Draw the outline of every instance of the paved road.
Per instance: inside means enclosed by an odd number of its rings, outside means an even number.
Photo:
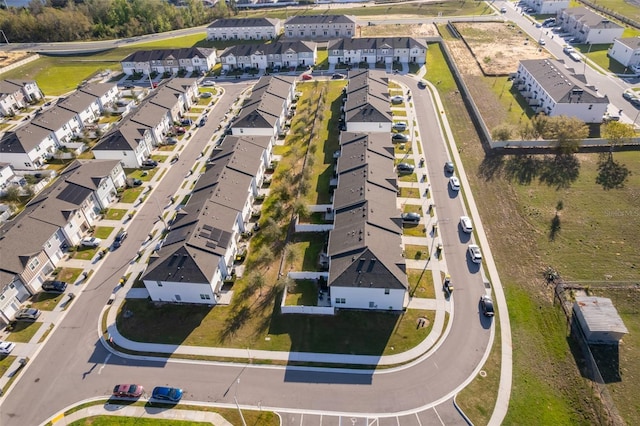
[[[313,424],[314,415],[337,419],[358,418],[381,418],[379,424],[389,424],[389,418],[412,418],[413,413],[424,420],[445,416],[453,424],[461,422],[449,400],[458,387],[473,375],[487,348],[490,336],[489,323],[479,313],[477,300],[483,291],[479,270],[467,260],[465,243],[458,232],[457,219],[462,213],[462,201],[447,190],[447,179],[441,168],[448,156],[438,133],[428,130],[439,128],[427,91],[414,97],[420,120],[421,134],[430,136],[425,140],[426,158],[438,213],[441,218],[440,231],[445,239],[445,254],[456,288],[454,297],[455,307],[450,333],[435,353],[405,367],[378,372],[235,365],[187,361],[165,361],[112,355],[99,344],[97,331],[99,314],[117,282],[138,249],[137,241],[143,241],[159,212],[155,202],[147,203],[134,218],[127,241],[121,248],[109,255],[36,358],[30,362],[17,384],[0,407],[0,425],[35,425],[67,406],[87,397],[109,394],[114,383],[137,382],[149,387],[161,384],[177,385],[186,388],[185,400],[232,404],[235,396],[244,405],[308,416],[304,424]],[[180,162],[173,166],[153,194],[160,205],[181,186],[183,178],[229,106],[245,85],[227,84],[227,93],[212,112],[205,128],[198,131],[182,153]],[[32,409],[35,402],[39,410]]]

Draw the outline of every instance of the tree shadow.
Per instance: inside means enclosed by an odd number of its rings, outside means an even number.
[[[572,154],[559,154],[552,157],[545,157],[541,163],[539,179],[541,183],[545,183],[549,186],[554,186],[558,189],[564,188],[568,188],[570,184],[576,181],[579,175],[580,165],[578,158]]]
[[[485,157],[479,167],[478,174],[487,181],[493,180],[495,178],[500,176],[505,163],[502,155],[489,154],[485,156]]]
[[[244,326],[251,316],[251,311],[248,305],[242,305],[237,309],[229,316],[225,322],[224,328],[220,331],[220,339],[223,343],[229,338],[235,336],[238,330]]]
[[[613,160],[613,156],[609,155],[600,161],[598,167],[598,174],[596,178],[596,183],[602,186],[604,190],[619,189],[623,188],[626,181],[631,173],[631,172],[625,165]]]
[[[530,184],[538,174],[542,161],[531,155],[519,155],[509,158],[504,165],[504,172],[506,177],[511,181],[515,181],[521,184]]]
[[[551,241],[555,241],[555,239],[561,228],[561,222],[560,217],[557,212],[554,217],[551,221],[549,233],[549,240]]]

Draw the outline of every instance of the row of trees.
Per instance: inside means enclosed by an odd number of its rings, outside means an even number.
[[[0,26],[10,42],[56,42],[129,37],[180,29],[206,24],[217,18],[229,16],[231,10],[223,0],[212,8],[205,7],[202,0],[185,0],[184,6],[177,7],[163,0],[81,0],[77,2],[48,0],[44,4],[39,0],[31,0],[27,7],[0,9]]]

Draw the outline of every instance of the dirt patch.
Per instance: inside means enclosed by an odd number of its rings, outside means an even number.
[[[0,68],[5,67],[9,65],[25,58],[29,56],[29,52],[18,51],[14,52],[0,52]]]
[[[397,36],[420,37],[433,37],[440,36],[435,25],[431,23],[423,23],[421,24],[396,24],[380,25],[362,26],[360,37],[374,37]]]
[[[485,75],[506,75],[517,71],[519,61],[526,59],[540,59],[553,57],[546,50],[539,45],[537,40],[530,37],[518,27],[512,23],[490,22],[481,22],[473,23],[459,22],[454,25],[470,49],[474,61]],[[470,66],[466,62],[456,62]]]

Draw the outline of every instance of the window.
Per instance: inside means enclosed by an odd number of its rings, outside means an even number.
[[[29,265],[30,270],[33,271],[38,267],[40,263],[38,259],[36,258],[32,260]]]
[[[206,294],[200,294],[200,298],[203,300],[210,300],[210,295]]]
[[[179,302],[180,300],[181,302],[181,296],[178,294],[175,295],[175,300]]]
[[[162,282],[158,281],[157,282],[158,287],[163,287],[163,286]]]
[[[390,294],[390,290],[389,288],[385,288],[385,293],[386,295]]]
[[[376,307],[375,302],[371,301],[369,303],[369,308],[374,308]]]

